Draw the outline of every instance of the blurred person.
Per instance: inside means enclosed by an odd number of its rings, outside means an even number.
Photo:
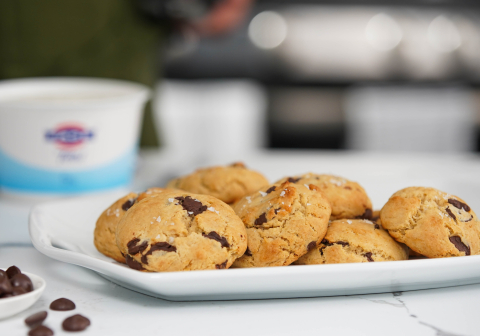
[[[199,36],[209,36],[227,33],[239,25],[249,10],[253,0],[45,0],[41,1],[25,0],[0,1],[0,79],[52,76],[76,76],[99,77],[128,80],[141,83],[153,87],[159,75],[160,69],[159,61],[166,37],[174,31],[180,32],[193,31]],[[152,118],[151,108],[147,107],[143,125],[141,146],[158,146]]]

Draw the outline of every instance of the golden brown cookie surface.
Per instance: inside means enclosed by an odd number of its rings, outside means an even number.
[[[390,235],[400,242],[404,243],[411,249],[417,253],[430,258],[447,257],[480,254],[480,224],[476,215],[463,200],[457,197],[433,188],[417,187],[409,187],[396,192],[389,200],[381,210],[381,218],[382,226],[389,231]]]
[[[407,251],[399,244],[384,230],[377,224],[368,220],[351,219],[343,219],[330,222],[325,238],[322,241],[318,248],[313,249],[294,263],[302,265],[317,264],[350,263],[404,260],[408,259]]]
[[[228,204],[234,203],[241,198],[269,184],[268,180],[261,174],[255,171],[248,169],[241,163],[237,163],[229,166],[219,166],[199,169],[191,174],[172,180],[167,184],[167,188],[172,188],[179,189],[199,194],[211,195],[219,199]]]
[[[234,267],[253,267],[289,265],[310,249],[316,246],[322,239],[326,231],[331,211],[329,203],[314,185],[305,186],[287,182],[283,184],[268,186],[257,192],[242,199],[234,205],[234,209],[247,228],[248,240],[248,248],[245,254],[234,263]]]
[[[358,218],[371,219],[372,215],[372,203],[365,191],[358,183],[333,175],[307,173],[307,174],[291,177],[285,177],[275,183],[281,183],[288,180],[288,181],[299,184],[312,184],[316,185],[329,201],[332,208],[331,220],[346,218]]]
[[[230,267],[235,259],[243,254],[247,245],[246,231],[244,225],[227,204],[211,196],[194,194],[182,191],[171,191],[146,198],[137,203],[127,212],[118,225],[117,230],[117,245],[122,253],[126,256],[127,265],[135,269],[153,271],[171,271],[221,269]]]

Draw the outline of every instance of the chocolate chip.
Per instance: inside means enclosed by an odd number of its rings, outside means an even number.
[[[17,274],[20,274],[21,272],[21,271],[18,267],[14,266],[10,266],[6,271],[6,273],[9,279],[10,279]]]
[[[456,217],[449,208],[448,206],[446,209],[446,211],[450,217],[452,217],[456,222]]]
[[[349,243],[344,241],[338,241],[334,243],[337,244],[344,246],[342,247],[349,246]]]
[[[0,271],[0,294],[3,298],[4,297],[6,296],[3,294],[7,294],[12,292],[12,286],[5,271],[1,270]]]
[[[63,321],[62,326],[65,331],[82,331],[84,330],[91,324],[89,319],[79,314],[77,314],[67,318]]]
[[[48,314],[47,311],[42,311],[31,315],[24,320],[25,324],[29,326],[29,327],[33,327],[42,323],[46,318]]]
[[[280,208],[276,209],[274,209],[274,213],[277,214],[278,214],[278,212],[282,209]]]
[[[211,231],[211,232],[207,234],[203,233],[202,235],[207,238],[220,242],[221,246],[226,248],[230,247],[230,246],[226,238],[219,235],[214,231]]]
[[[245,252],[245,255],[250,256],[252,256],[252,254],[248,247],[247,248]]]
[[[12,287],[12,293],[11,291],[12,296],[16,296],[21,295],[27,293],[27,292],[24,288],[20,287]]]
[[[331,246],[332,245],[328,240],[324,239],[320,242],[323,244],[327,246]]]
[[[256,220],[255,219],[254,225],[261,225],[267,222],[266,213],[261,214]]]
[[[135,203],[136,199],[129,199],[122,205],[122,209],[125,211],[129,210]]]
[[[365,253],[364,255],[367,259],[369,262],[374,262],[374,260],[372,258],[372,253],[370,252]]]
[[[169,252],[176,252],[176,247],[166,242],[161,242],[151,245],[151,246],[149,251],[140,258],[143,263],[148,265],[148,261],[147,256],[152,254],[155,251],[160,251],[158,250]]]
[[[148,246],[148,242],[146,241],[139,245],[136,244],[141,240],[137,238],[133,238],[128,244],[127,242],[128,252],[130,255],[134,255],[140,252],[143,252]]]
[[[189,196],[185,196],[187,197],[176,197],[175,199],[179,201],[182,206],[187,212],[192,213],[194,217],[195,216],[202,213],[207,210],[207,206],[202,204],[200,201],[193,199]]]
[[[465,252],[465,255],[470,255],[470,248],[465,244],[464,244],[459,236],[451,236],[453,237],[449,237],[450,242],[455,245],[455,246],[457,250]]]
[[[376,216],[372,217],[371,221],[376,222],[380,219],[380,216]]]
[[[128,266],[133,269],[138,270],[144,270],[143,266],[137,261],[133,259],[130,255],[126,255],[125,257],[127,266]]]
[[[227,264],[228,259],[227,261],[226,259],[223,263],[215,265],[216,269],[225,269]]]
[[[471,216],[471,218],[463,222],[468,222],[472,220],[473,218],[473,216]]]
[[[316,241],[311,241],[307,246],[307,250],[309,251],[316,247],[317,243]]]
[[[289,182],[293,183],[297,183],[301,178],[296,178],[290,177],[286,180]]]
[[[74,310],[76,307],[73,301],[70,300],[65,298],[60,298],[58,299],[53,301],[50,305],[50,309],[56,311],[65,311]]]
[[[28,336],[50,336],[54,335],[53,331],[49,328],[45,326],[41,325],[29,331]]]
[[[374,229],[380,229],[380,225],[376,224],[374,225]]]
[[[466,204],[462,202],[455,199],[450,198],[449,200],[448,198],[448,203],[452,204],[452,205],[458,209],[463,209],[468,212],[471,210],[469,206]]]
[[[364,213],[360,216],[355,217],[358,219],[364,219],[371,220],[373,216],[373,212],[372,209],[366,209]]]
[[[22,273],[13,276],[10,280],[12,287],[22,287],[27,292],[33,291],[33,284],[30,278],[26,275]]]
[[[267,195],[268,194],[276,190],[276,188],[277,187],[273,186],[271,187],[267,190],[266,191]]]

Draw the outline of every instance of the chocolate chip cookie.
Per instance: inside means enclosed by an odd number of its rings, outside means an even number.
[[[309,185],[295,184],[287,181],[281,184],[268,186],[242,199],[233,206],[234,210],[242,220],[247,230],[248,240],[248,249],[242,257],[235,261],[234,267],[243,267],[281,266],[290,264],[319,244],[326,232],[331,210],[329,202],[318,189],[315,185]]]
[[[331,220],[346,218],[352,219],[356,218],[365,219],[372,219],[372,204],[370,199],[365,191],[359,184],[337,176],[331,175],[324,175],[309,173],[303,175],[291,177],[285,177],[276,183],[281,183],[288,180],[293,183],[302,184],[312,184],[316,185],[329,201],[332,208]]]
[[[247,244],[246,230],[242,222],[234,212],[230,206],[212,196],[195,194],[182,191],[169,191],[143,199],[137,203],[125,214],[118,225],[116,235],[118,247],[125,257],[127,265],[131,268],[138,270],[155,271],[172,271],[222,269],[229,268],[236,258],[240,257],[245,251]]]
[[[404,248],[398,243],[379,225],[369,220],[349,219],[343,219],[332,221],[329,225],[326,235],[319,246],[311,250],[294,263],[299,265],[322,264],[345,263],[388,261],[403,260],[408,259],[407,249]]]
[[[461,256],[480,254],[480,224],[475,214],[467,203],[460,198],[433,188],[417,187],[409,187],[396,192],[382,208],[380,216],[383,227],[398,241],[404,243],[411,249],[417,253],[430,258]]]
[[[177,178],[171,181],[167,184],[167,188],[175,188],[199,194],[204,194],[213,196],[223,201],[228,204],[232,204],[241,198],[269,184],[268,180],[261,174],[255,171],[248,169],[241,163],[236,163],[229,166],[219,166],[200,169],[189,175]]]
[[[136,202],[149,196],[163,192],[166,189],[158,188],[151,188],[139,194],[133,192],[121,198],[115,202],[101,214],[96,223],[96,226],[94,232],[94,244],[99,252],[121,263],[125,263],[125,259],[118,249],[116,242],[115,234],[117,225],[123,216]]]

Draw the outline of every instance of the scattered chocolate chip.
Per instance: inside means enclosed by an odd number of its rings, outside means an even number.
[[[371,220],[373,216],[373,212],[372,209],[366,209],[364,213],[360,216],[355,217],[358,219],[364,219]]]
[[[129,210],[135,203],[136,199],[129,199],[122,205],[122,209],[125,211]]]
[[[349,186],[345,186],[344,189],[350,190],[353,189]]]
[[[136,244],[141,240],[137,238],[133,238],[129,243],[127,243],[128,252],[130,255],[134,255],[140,252],[143,252],[148,246],[148,242],[146,241],[139,245]]]
[[[6,271],[6,273],[9,279],[10,279],[17,274],[20,274],[21,272],[21,271],[18,267],[14,266],[10,266]]]
[[[248,247],[247,248],[245,252],[245,255],[250,256],[252,256],[252,254]]]
[[[307,246],[307,250],[309,251],[316,247],[317,243],[316,241],[311,241]]]
[[[449,208],[448,206],[446,209],[446,211],[450,217],[452,217],[456,222],[456,217]]]
[[[150,250],[141,257],[141,260],[143,263],[148,265],[148,261],[147,256],[152,254],[154,252],[159,250],[169,252],[176,252],[176,247],[166,242],[161,242],[151,245]]]
[[[215,265],[216,269],[225,269],[227,264],[228,259],[227,261],[226,259],[223,263]]]
[[[50,305],[50,309],[56,311],[65,311],[74,310],[76,307],[73,301],[70,300],[65,298],[60,298],[58,299],[53,301]]]
[[[398,296],[402,296],[402,292],[393,292],[393,296],[398,297]]]
[[[219,235],[215,231],[211,231],[211,232],[207,234],[203,233],[202,235],[207,238],[220,242],[221,246],[226,248],[230,247],[230,246],[226,238]]]
[[[137,261],[133,259],[130,255],[126,255],[125,257],[127,266],[128,266],[133,269],[138,270],[144,270],[143,266]],[[143,256],[141,257],[143,258]],[[143,259],[141,260],[143,261]]]
[[[41,325],[31,330],[30,330],[28,334],[28,336],[50,336],[54,335],[53,331],[49,328],[45,326]]]
[[[290,177],[286,180],[289,182],[293,183],[297,183],[301,178],[296,178]]]
[[[178,200],[184,209],[185,210],[190,213],[190,212],[195,216],[202,213],[207,210],[207,206],[202,204],[200,201],[193,199],[189,196],[185,196],[187,197],[177,197],[174,199]]]
[[[468,212],[471,210],[469,206],[466,204],[458,200],[450,198],[449,200],[448,198],[448,203],[452,204],[452,205],[458,209],[463,209]]]
[[[344,241],[338,241],[334,243],[337,244],[344,246],[342,247],[349,246],[349,243]]]
[[[374,229],[380,229],[380,225],[376,224],[374,225]]]
[[[276,190],[276,188],[277,187],[273,186],[271,187],[267,190],[266,191],[267,195],[268,194]]]
[[[266,213],[261,214],[255,221],[254,224],[257,225],[261,225],[267,222]]]
[[[364,255],[367,259],[369,262],[374,262],[374,260],[372,258],[372,253],[370,252],[365,253]]]
[[[30,278],[26,275],[22,273],[21,273],[14,275],[10,280],[12,287],[22,287],[26,292],[30,292],[33,291],[33,284]]]
[[[48,314],[47,311],[42,311],[31,315],[24,320],[25,324],[29,326],[29,327],[33,327],[42,323],[46,318]]]
[[[63,321],[62,326],[65,331],[82,331],[84,330],[91,324],[89,319],[79,314],[77,314],[67,318]]]
[[[465,244],[464,244],[459,236],[451,236],[453,237],[449,237],[450,242],[455,245],[455,246],[458,251],[462,251],[465,252],[465,255],[470,255],[470,248]]]

